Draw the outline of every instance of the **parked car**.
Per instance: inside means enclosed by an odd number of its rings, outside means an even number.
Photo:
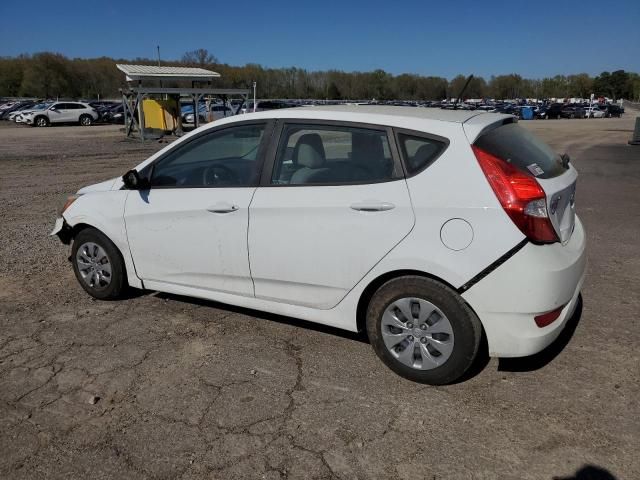
[[[586,265],[584,228],[575,213],[576,169],[520,125],[514,117],[500,114],[382,106],[337,106],[272,111],[235,116],[204,126],[161,150],[121,177],[86,187],[69,197],[51,233],[72,246],[70,258],[76,278],[88,294],[98,299],[118,299],[128,286],[203,298],[298,318],[353,331],[365,329],[375,352],[388,367],[408,379],[431,384],[448,383],[460,378],[475,361],[484,335],[491,356],[517,357],[538,353],[559,335],[577,305]]]
[[[29,100],[27,101],[22,101],[14,102],[0,113],[0,119],[7,120],[10,114],[17,111],[31,107],[37,103],[34,101]]]
[[[212,104],[210,107],[210,115],[207,111],[206,105],[199,105],[199,123],[205,123],[209,121],[214,121],[229,116],[233,116],[233,110],[229,106],[220,104]],[[192,106],[189,113],[183,113],[183,122],[189,124],[194,123],[193,107]]]
[[[111,123],[115,123],[124,124],[124,107],[122,103],[119,103],[105,109],[101,114],[100,120],[104,122]]]
[[[606,112],[602,110],[596,105],[592,105],[585,108],[585,117],[588,118],[604,118],[606,114]]]
[[[561,109],[560,116],[563,118],[568,118],[572,119],[577,118],[585,118],[585,110],[580,106],[566,106]]]
[[[549,104],[551,105],[542,106],[537,110],[536,114],[536,118],[543,119],[556,119],[561,118],[561,113],[564,105],[559,103]]]
[[[610,104],[603,106],[605,112],[605,116],[608,118],[615,117],[621,117],[624,112],[624,108],[619,106],[620,105],[613,104]]]
[[[46,110],[53,102],[42,102],[44,103],[39,103],[23,110],[15,111],[17,112],[12,112],[9,116],[9,120],[13,120],[17,123],[24,123],[27,115],[31,115],[31,114]]]
[[[86,103],[78,102],[55,102],[45,110],[29,113],[23,115],[24,123],[32,126],[45,127],[53,123],[77,123],[83,126],[91,126],[98,118],[98,114],[95,109]]]

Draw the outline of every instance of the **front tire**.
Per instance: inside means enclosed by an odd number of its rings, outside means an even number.
[[[34,126],[41,127],[48,127],[50,123],[48,118],[44,116],[38,116],[34,121]]]
[[[476,315],[456,292],[439,282],[421,276],[407,276],[390,280],[379,288],[369,303],[366,322],[368,336],[375,353],[389,368],[404,378],[425,384],[438,385],[451,383],[461,378],[474,362],[478,354],[482,333],[482,327]]]
[[[123,258],[116,246],[99,230],[92,228],[88,228],[81,231],[74,239],[71,258],[75,275],[82,288],[95,299],[108,300],[121,298],[127,286],[125,275],[126,271]]]

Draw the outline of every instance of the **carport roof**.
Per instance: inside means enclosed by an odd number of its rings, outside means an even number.
[[[206,81],[221,77],[219,73],[201,68],[187,67],[154,66],[146,65],[120,64],[116,64],[116,67],[126,75],[128,81],[136,81],[146,79],[160,79],[164,78],[178,80]]]

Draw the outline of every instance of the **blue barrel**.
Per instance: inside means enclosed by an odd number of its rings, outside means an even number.
[[[522,106],[522,111],[521,115],[523,120],[531,120],[534,118],[533,107],[529,106],[524,106],[523,108]]]

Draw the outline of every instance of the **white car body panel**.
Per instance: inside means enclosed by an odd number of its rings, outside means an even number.
[[[450,139],[449,148],[423,172],[404,180],[367,185],[175,189],[152,189],[146,202],[138,191],[122,190],[122,179],[114,179],[79,190],[83,195],[64,212],[64,221],[71,227],[82,223],[96,227],[109,237],[123,253],[130,285],[212,300],[303,319],[353,331],[358,329],[356,314],[361,296],[369,284],[382,276],[399,271],[419,272],[439,279],[460,292],[481,321],[487,335],[491,356],[519,356],[538,352],[556,338],[575,307],[586,268],[585,233],[577,216],[571,231],[558,224],[564,242],[541,246],[530,243],[504,212],[473,155],[470,144],[486,129],[513,119],[508,115],[463,111],[377,107],[310,108],[275,110],[216,120],[176,141],[137,166],[138,171],[202,131],[253,119],[309,119],[365,123],[422,131]],[[447,244],[443,228],[450,220],[469,229],[469,239],[463,246]],[[576,182],[572,168],[558,178],[540,182],[549,198]],[[365,201],[394,203],[395,209],[379,212],[350,211],[350,203]],[[536,327],[533,317],[554,309],[565,304],[560,319],[545,328]],[[205,210],[217,202],[237,203],[239,210],[220,217]],[[485,270],[508,253],[509,258],[485,276]],[[232,237],[222,235],[232,229]]]
[[[263,187],[257,189],[250,209],[249,252],[256,297],[323,309],[333,308],[361,278],[410,232],[414,224],[414,217],[405,179],[364,185]],[[352,209],[358,204],[387,204],[388,211],[359,211]]]
[[[582,224],[576,216],[575,229],[568,243],[564,245],[560,243],[540,246],[529,243],[511,258],[467,291],[462,296],[473,308],[481,320],[487,336],[490,355],[508,357],[526,356],[538,352],[553,341],[560,333],[564,325],[573,312],[584,278],[586,267],[586,238]],[[563,305],[565,306],[559,319],[544,328],[538,328],[532,319],[535,315],[551,311]]]
[[[126,199],[130,191],[124,190],[98,190],[98,185],[103,189],[110,181],[79,190],[83,193],[64,213],[63,217],[68,226],[73,227],[83,224],[91,226],[101,231],[117,246],[121,253],[125,263],[129,285],[136,288],[142,288],[142,283],[137,276],[127,237],[123,214]]]
[[[132,191],[126,200],[125,221],[129,245],[135,260],[137,274],[142,280],[190,286],[253,297],[253,285],[249,268],[247,245],[248,209],[254,188],[212,188],[168,189],[144,191]],[[233,212],[217,213],[210,210],[225,206],[236,207]]]

